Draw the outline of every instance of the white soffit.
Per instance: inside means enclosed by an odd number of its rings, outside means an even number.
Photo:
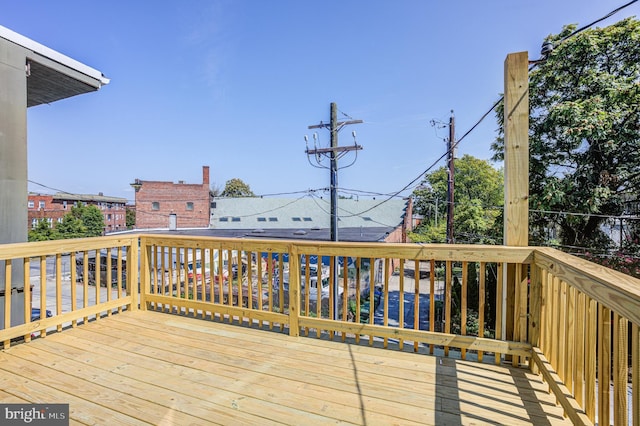
[[[111,80],[106,78],[101,72],[43,45],[0,25],[0,37],[12,42],[24,48],[63,65],[97,80],[102,85],[107,85]]]

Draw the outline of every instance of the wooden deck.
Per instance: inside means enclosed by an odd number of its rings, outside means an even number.
[[[569,424],[544,383],[526,370],[363,346],[302,337],[293,338],[281,333],[155,312],[134,311],[120,314],[9,348],[0,352],[0,400],[4,403],[70,403],[71,424],[146,424],[163,425],[214,424],[251,425],[284,424],[298,425],[309,424],[448,424]]]

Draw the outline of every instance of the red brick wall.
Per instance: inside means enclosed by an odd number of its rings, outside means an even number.
[[[210,204],[209,171],[208,166],[203,166],[203,184],[191,184],[156,181],[139,181],[140,186],[135,195],[136,213],[136,229],[160,228],[165,229],[169,228],[169,218],[171,214],[176,214],[177,228],[205,228],[209,226],[210,218]],[[193,210],[188,210],[188,203],[193,203]],[[154,210],[154,203],[158,203],[158,208]]]
[[[55,199],[53,195],[41,194],[28,194],[28,228],[33,229],[34,220],[50,219],[53,226],[67,214],[70,213],[75,202],[67,199],[66,206],[63,200]],[[126,229],[126,209],[125,204],[115,203],[108,203],[86,202],[89,205],[94,205],[103,212],[104,222],[104,231],[109,232]],[[40,207],[40,202],[44,202],[44,207]],[[33,201],[33,207],[30,206]]]

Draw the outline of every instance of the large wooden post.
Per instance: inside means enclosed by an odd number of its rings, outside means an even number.
[[[504,68],[504,167],[505,195],[504,218],[504,243],[508,246],[528,246],[529,151],[528,134],[529,123],[528,52],[519,52],[507,55]],[[517,267],[510,263],[505,269],[506,310],[505,333],[504,338],[508,340],[526,341],[527,305],[519,302],[523,300],[522,293],[527,291],[526,268]],[[517,357],[513,357],[513,363],[518,364]]]

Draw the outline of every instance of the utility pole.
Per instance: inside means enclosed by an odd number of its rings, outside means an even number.
[[[344,126],[354,124],[359,124],[364,121],[358,120],[338,121],[337,116],[337,107],[336,103],[330,103],[330,120],[329,124],[321,122],[317,125],[311,125],[307,127],[311,129],[324,128],[330,131],[330,148],[319,148],[315,145],[313,150],[307,147],[306,152],[308,158],[314,155],[317,165],[313,167],[327,168],[321,165],[322,157],[328,157],[330,161],[330,187],[331,209],[331,241],[339,241],[338,236],[338,214],[337,210],[338,198],[337,194],[338,180],[338,160],[348,152],[361,150],[362,146],[358,145],[355,140],[355,132],[352,133],[354,140],[354,145],[341,147],[338,144],[338,133]],[[334,320],[338,320],[338,264],[334,261],[333,280],[333,308]],[[314,134],[314,146],[318,136]],[[308,142],[306,135],[304,140]],[[319,267],[321,271],[321,261]],[[348,167],[353,164],[355,160]]]
[[[336,151],[332,150],[330,154],[330,183],[331,205],[331,241],[338,241],[338,225],[337,202],[337,160]],[[335,103],[330,103],[330,146],[333,150],[338,147],[337,122],[337,107]]]
[[[356,144],[354,139],[354,146],[338,147],[338,133],[345,125],[364,123],[361,120],[337,121],[337,107],[336,103],[330,103],[330,123],[328,124],[321,122],[317,125],[311,125],[307,127],[310,129],[325,128],[330,130],[330,148],[324,148],[306,149],[307,155],[315,155],[317,163],[320,163],[320,156],[329,154],[330,162],[330,181],[331,203],[331,241],[338,241],[338,232],[337,195],[338,173],[338,159],[342,157],[346,152],[357,150],[361,150],[362,146]]]
[[[455,118],[452,111],[449,123],[449,136],[447,145],[448,157],[448,189],[447,193],[448,195],[447,202],[448,200],[447,209],[447,244],[454,244],[454,223],[453,219],[454,215],[454,167],[455,135]]]

